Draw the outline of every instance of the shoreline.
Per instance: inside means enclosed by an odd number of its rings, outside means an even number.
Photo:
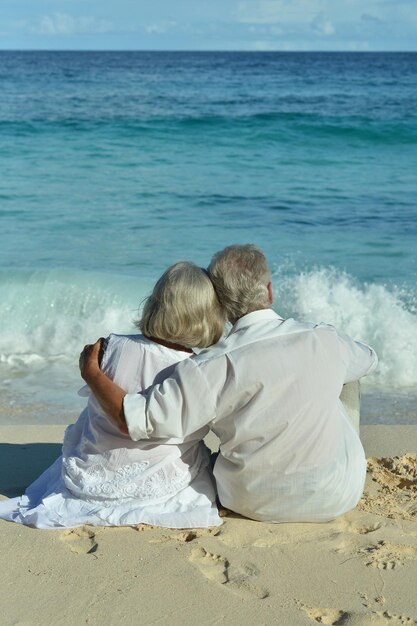
[[[124,624],[195,625],[275,624],[279,626],[313,626],[318,623],[351,626],[417,624],[417,605],[415,599],[415,581],[417,577],[417,455],[417,426],[393,426],[377,425],[361,427],[361,436],[368,458],[369,470],[364,497],[356,509],[332,522],[324,524],[264,524],[229,514],[220,528],[183,531],[149,527],[96,528],[87,526],[71,530],[37,530],[0,520],[2,552],[7,567],[2,568],[0,585],[6,592],[0,605],[4,624],[39,625],[51,622],[64,625],[76,623],[92,626]],[[16,496],[59,455],[65,425],[39,426],[0,426],[0,494]],[[216,445],[212,435],[207,442]]]

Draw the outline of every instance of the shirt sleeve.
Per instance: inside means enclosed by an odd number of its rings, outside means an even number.
[[[127,394],[124,399],[124,413],[130,437],[135,441],[152,437],[161,438],[167,438],[174,437],[183,438],[195,432],[212,421],[216,413],[215,395],[208,385],[199,365],[192,359],[186,359],[178,364],[173,375],[162,383],[151,387],[147,394]]]
[[[376,369],[378,362],[378,358],[375,351],[369,345],[354,340],[347,335],[338,331],[338,336],[342,359],[345,365],[346,370],[344,383],[353,382],[370,373]]]

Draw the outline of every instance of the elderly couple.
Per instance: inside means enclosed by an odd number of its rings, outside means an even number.
[[[266,522],[325,522],[355,507],[362,494],[367,466],[361,442],[339,398],[344,384],[358,379],[374,369],[378,360],[373,350],[326,325],[303,324],[291,319],[285,320],[272,310],[272,292],[269,269],[263,253],[253,245],[233,245],[214,255],[207,272],[187,262],[175,264],[162,275],[145,304],[139,326],[142,334],[127,336],[114,335],[85,348],[80,357],[80,371],[87,384],[83,392],[89,396],[87,407],[65,433],[62,456],[29,487],[23,497],[1,502],[0,517],[42,528],[72,527],[87,523],[97,525],[128,525],[142,523],[178,528],[200,527],[221,524],[216,505],[216,488],[221,505],[243,516]],[[212,475],[209,452],[202,440],[211,428],[221,442]],[[221,340],[226,317],[233,326]],[[191,348],[207,348],[194,355]]]

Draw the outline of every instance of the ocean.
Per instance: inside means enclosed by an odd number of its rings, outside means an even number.
[[[273,273],[274,307],[282,316],[332,324],[375,347],[381,360],[378,370],[363,382],[362,423],[416,423],[417,407],[417,53],[25,52],[1,51],[0,56],[0,384],[1,396],[0,423],[66,423],[75,419],[84,402],[76,395],[79,387],[78,356],[83,345],[111,332],[131,332],[141,303],[165,267],[184,258],[206,267],[213,253],[231,243],[254,243],[265,251]]]

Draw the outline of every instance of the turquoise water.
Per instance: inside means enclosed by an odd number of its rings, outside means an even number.
[[[414,421],[417,389],[417,174],[417,54],[302,53],[139,53],[0,52],[0,277],[1,293],[0,384],[6,409],[1,420],[65,421],[79,406],[75,392],[79,383],[76,359],[83,344],[111,331],[130,331],[140,303],[166,266],[184,257],[206,266],[215,250],[234,242],[254,242],[265,251],[274,273],[275,310],[305,320],[330,322],[377,348],[382,364],[366,385],[365,406],[368,421]]]

